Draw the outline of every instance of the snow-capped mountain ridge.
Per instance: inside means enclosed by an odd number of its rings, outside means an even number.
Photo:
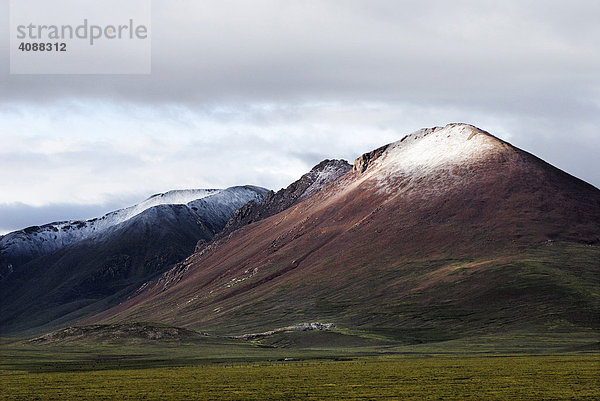
[[[337,179],[348,171],[351,168],[345,160],[325,160],[310,171],[306,177],[313,181],[306,189],[301,196],[300,199],[307,199]]]
[[[220,189],[185,189],[183,190],[172,190],[162,193],[158,193],[151,196],[136,206],[139,206],[147,204],[151,204],[152,206],[160,204],[186,204],[193,200],[223,191]]]
[[[152,207],[167,204],[185,204],[198,199],[221,192],[223,190],[217,189],[192,189],[190,190],[174,190],[163,193],[156,194],[135,205],[107,213],[100,217],[83,220],[69,220],[52,222],[38,226],[33,226],[12,232],[0,237],[0,241],[12,234],[22,232],[39,235],[46,229],[55,234],[58,232],[72,232],[74,227],[80,232],[82,237],[85,237],[87,233],[92,234],[127,220]],[[69,242],[69,236],[67,235],[67,242]]]
[[[222,192],[220,189],[190,189],[188,190],[174,190],[153,195],[138,204],[109,213],[97,219],[85,220],[91,222],[105,220],[108,226],[118,224],[131,218],[154,206],[170,204],[187,204],[195,200],[199,199]]]
[[[230,212],[228,207],[222,211],[216,210],[230,204],[238,207],[251,197],[245,189],[249,189],[253,194],[259,188],[247,186],[249,187],[233,187],[226,190],[212,189],[175,190],[164,193],[154,195],[135,205],[108,213],[101,217],[85,220],[75,220],[55,222],[38,226],[34,226],[12,232],[0,237],[0,263],[8,265],[21,264],[35,257],[52,252],[58,249],[101,234],[112,228],[130,220],[152,208],[167,205],[185,205],[196,208],[195,212],[199,214],[210,214],[203,210],[209,208],[211,213],[223,215]],[[206,202],[198,209],[197,201],[215,196],[219,196],[218,202]]]

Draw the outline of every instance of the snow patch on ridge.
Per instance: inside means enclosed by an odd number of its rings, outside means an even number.
[[[160,205],[171,204],[186,204],[192,201],[216,194],[223,190],[213,189],[193,189],[191,190],[175,190],[154,195],[136,205],[108,213],[101,217],[85,220],[74,220],[54,222],[40,226],[34,226],[13,232],[5,236],[0,238],[0,244],[4,245],[5,240],[9,240],[9,236],[22,237],[18,234],[30,234],[36,237],[48,237],[48,239],[57,239],[61,246],[85,238],[130,219],[150,208]]]
[[[333,160],[325,165],[323,169],[315,172],[316,177],[313,177],[313,182],[304,192],[301,197],[301,199],[307,199],[322,189],[336,180],[348,171],[349,165],[344,161],[337,161]],[[314,173],[312,171],[307,174]]]
[[[164,193],[160,193],[152,196],[140,203],[131,207],[113,212],[124,221],[152,207],[167,204],[186,204],[192,201],[222,192],[220,189],[191,189],[189,190],[174,190]]]
[[[382,159],[385,163],[382,170],[387,171],[402,171],[409,172],[418,171],[422,173],[426,173],[448,164],[454,165],[482,158],[497,148],[499,140],[492,136],[472,126],[466,125],[449,125],[443,128],[422,129],[389,146]]]
[[[25,261],[34,257],[52,252],[60,248],[95,236],[131,219],[152,208],[163,205],[188,205],[199,210],[199,214],[207,214],[214,213],[217,218],[227,219],[231,210],[238,207],[251,197],[248,193],[253,192],[250,188],[234,187],[229,190],[209,189],[176,190],[154,195],[136,205],[108,213],[101,217],[87,220],[76,220],[56,222],[39,226],[34,226],[12,232],[0,237],[0,261],[12,256]],[[219,195],[223,195],[209,203],[197,204],[203,199]]]

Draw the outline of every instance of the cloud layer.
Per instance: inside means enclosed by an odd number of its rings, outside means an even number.
[[[219,187],[250,183],[276,189],[284,186],[323,158],[351,158],[417,129],[457,121],[473,123],[600,187],[600,73],[600,26],[595,19],[600,15],[600,3],[593,1],[503,1],[302,1],[152,1],[152,74],[135,76],[109,75],[22,75],[8,75],[8,19],[0,20],[0,216],[16,204],[41,207],[60,204],[113,205],[116,199],[142,199],[153,192],[190,187]],[[19,228],[18,221],[0,227]],[[0,4],[8,12],[8,0]]]

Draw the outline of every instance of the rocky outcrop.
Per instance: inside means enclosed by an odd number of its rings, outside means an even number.
[[[367,169],[370,164],[381,156],[390,145],[385,145],[372,151],[364,154],[355,160],[352,170],[362,174]]]
[[[217,236],[217,238],[223,238],[239,228],[249,224],[266,218],[281,212],[287,209],[297,203],[312,196],[328,185],[335,181],[351,169],[351,165],[346,160],[330,160],[326,159],[318,164],[305,174],[298,180],[289,185],[288,187],[277,192],[269,191],[264,197],[263,201],[259,202],[252,200],[237,210],[232,218],[221,232]],[[196,251],[201,250],[204,244],[198,244]]]
[[[312,322],[310,323],[302,323],[290,326],[279,328],[265,332],[257,333],[246,334],[234,337],[234,338],[238,339],[247,340],[252,340],[258,338],[269,336],[275,334],[284,332],[303,331],[310,331],[317,330],[321,331],[326,330],[330,330],[336,326],[332,323],[328,323]]]

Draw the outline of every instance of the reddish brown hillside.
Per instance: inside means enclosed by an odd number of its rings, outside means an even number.
[[[525,324],[543,324],[552,320],[596,328],[598,300],[593,291],[598,274],[597,250],[600,243],[600,190],[470,125],[452,124],[445,127],[422,130],[356,160],[354,169],[311,197],[278,214],[242,228],[191,256],[156,282],[148,283],[137,296],[97,317],[95,321],[151,320],[226,333],[244,333],[306,321],[328,321],[343,327],[358,327],[418,341],[451,338],[465,332]]]

